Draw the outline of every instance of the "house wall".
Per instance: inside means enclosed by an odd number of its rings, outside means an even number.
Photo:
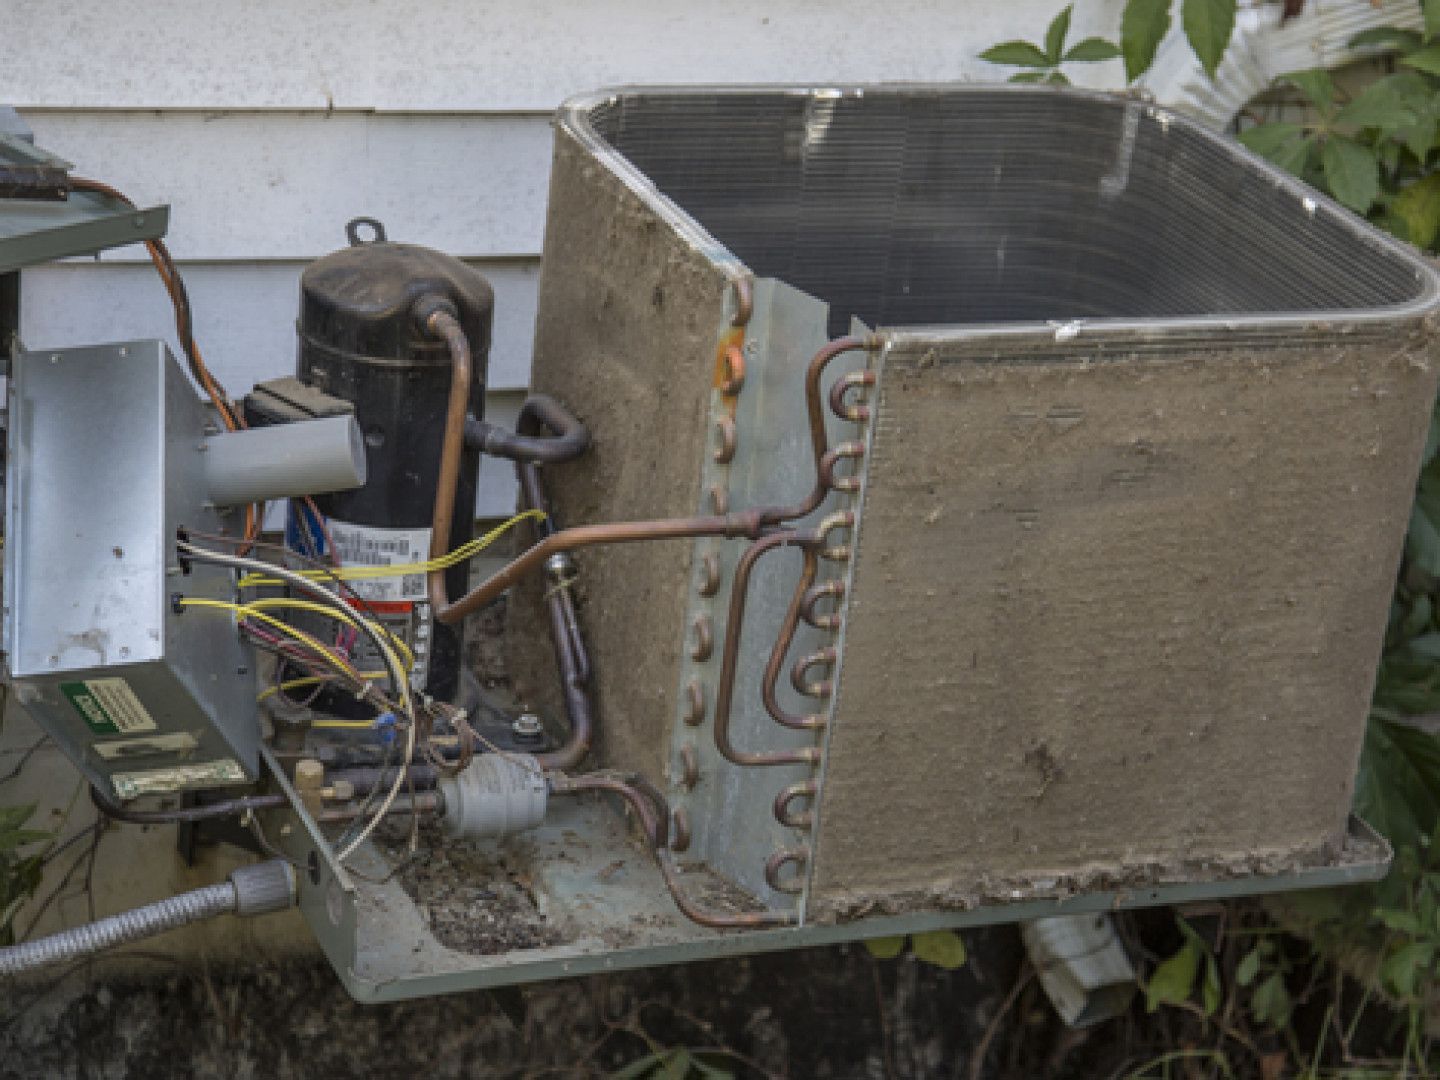
[[[907,0],[881,5],[855,0],[743,0],[705,5],[664,0],[536,0],[523,4],[466,0],[337,0],[320,5],[268,0],[232,5],[165,0],[82,0],[61,5],[34,0],[0,0],[0,101],[17,106],[35,131],[37,142],[144,203],[169,202],[174,207],[169,241],[195,301],[198,339],[215,373],[232,393],[291,369],[297,278],[307,262],[343,244],[343,223],[358,214],[378,217],[394,238],[433,246],[470,260],[493,281],[497,295],[495,348],[491,359],[492,412],[511,417],[527,384],[549,167],[551,111],[568,95],[622,83],[935,81],[996,79],[1005,72],[976,58],[986,46],[1013,37],[1039,38],[1062,0],[1021,0],[1005,5]],[[31,269],[24,276],[22,324],[28,346],[49,347],[174,334],[167,300],[138,245],[89,260]],[[1120,4],[1114,0],[1080,3],[1071,36],[1115,32]],[[481,487],[480,514],[504,514],[514,502],[509,472],[492,464]],[[1076,66],[1076,80],[1119,82],[1119,63]]]

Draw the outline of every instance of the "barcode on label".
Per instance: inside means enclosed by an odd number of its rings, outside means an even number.
[[[397,529],[360,525],[332,519],[328,524],[335,551],[342,566],[371,569],[392,567],[413,571],[353,581],[354,590],[367,600],[391,602],[421,600],[427,593],[424,573],[414,573],[412,564],[426,562],[430,553],[430,532],[429,528]]]

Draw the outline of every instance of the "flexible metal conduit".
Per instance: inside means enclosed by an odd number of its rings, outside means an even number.
[[[226,882],[194,890],[27,943],[0,948],[0,976],[12,976],[93,955],[115,947],[222,914],[255,915],[284,909],[295,902],[295,880],[290,866],[282,860],[275,860],[235,869]]]

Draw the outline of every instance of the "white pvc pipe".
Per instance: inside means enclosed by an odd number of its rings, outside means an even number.
[[[204,468],[209,499],[217,506],[231,506],[352,489],[365,484],[366,462],[361,431],[351,415],[294,422],[219,434],[206,438]]]

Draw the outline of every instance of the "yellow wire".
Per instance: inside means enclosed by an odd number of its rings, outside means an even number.
[[[471,541],[446,554],[421,562],[370,567],[341,567],[330,570],[304,570],[298,572],[308,579],[321,582],[329,580],[356,581],[421,573],[426,574],[439,570],[445,570],[483,551],[516,525],[527,520],[543,520],[546,516],[543,511],[531,509],[518,514],[481,537]],[[254,573],[241,578],[238,584],[241,588],[284,585],[284,581]]]
[[[347,677],[363,683],[364,678],[341,658],[313,637],[292,625],[270,616],[251,605],[238,604],[201,598],[181,598],[180,603],[184,606],[196,606],[230,611],[242,617],[253,617],[273,626],[285,634],[293,636],[311,646],[328,662]],[[388,669],[394,674],[400,699],[399,705],[402,713],[409,717],[411,710],[411,697],[408,677],[395,653],[382,638],[377,644],[381,647]],[[304,603],[298,600],[291,603]]]
[[[280,691],[287,691],[328,681],[331,676],[310,676],[285,681],[277,685],[272,685],[263,690],[257,696],[257,701],[265,700]],[[366,679],[377,679],[384,678],[386,673],[382,671],[376,672],[360,672],[360,677]]]
[[[406,643],[387,628],[368,619],[358,619],[345,614],[333,607],[310,601],[285,597],[255,599],[247,602],[245,606],[253,610],[268,608],[288,608],[315,612],[343,623],[359,631],[362,622],[371,629],[385,636],[398,648],[405,659],[407,672],[415,666],[414,654]]]
[[[270,625],[286,635],[295,637],[311,647],[324,659],[348,678],[358,678],[359,674],[339,656],[312,636],[291,625],[246,605],[202,598],[184,597],[179,601],[182,606],[210,608],[229,611],[243,618],[253,617]]]

